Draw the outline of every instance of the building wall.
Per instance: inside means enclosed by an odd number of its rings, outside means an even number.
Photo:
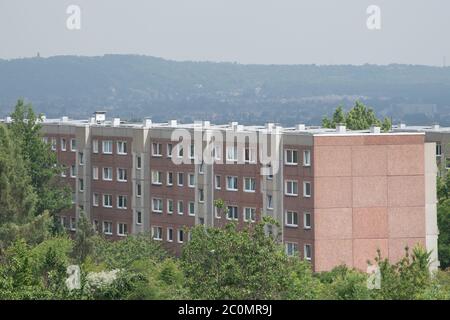
[[[315,263],[316,271],[330,270],[333,266],[344,264],[366,270],[368,259],[373,260],[379,248],[383,257],[396,261],[403,255],[405,246],[412,247],[417,244],[425,245],[425,178],[424,151],[424,136],[380,136],[338,137],[314,137],[315,167]]]

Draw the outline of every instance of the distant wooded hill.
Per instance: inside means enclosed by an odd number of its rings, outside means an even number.
[[[101,57],[60,56],[48,58],[33,58],[10,60],[0,60],[0,116],[4,116],[11,111],[17,99],[21,97],[33,103],[37,111],[45,113],[49,117],[58,117],[65,115],[76,118],[87,117],[94,111],[100,109],[108,111],[108,116],[116,116],[131,120],[149,116],[155,121],[175,119],[185,122],[204,119],[217,122],[239,121],[246,124],[263,123],[269,121],[289,125],[297,123],[320,124],[322,117],[326,114],[330,115],[336,106],[341,104],[348,110],[357,99],[374,108],[378,116],[391,116],[395,122],[401,120],[411,124],[437,122],[450,125],[450,68],[404,65],[375,66],[371,65],[358,66],[274,65],[245,65],[233,63],[193,62],[176,62],[148,56],[124,55],[106,55]]]

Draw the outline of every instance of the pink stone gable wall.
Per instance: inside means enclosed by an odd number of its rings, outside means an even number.
[[[314,140],[315,168],[314,173],[315,233],[315,271],[331,270],[335,265],[344,264],[363,270],[367,269],[367,260],[373,260],[379,248],[383,256],[395,261],[402,256],[406,245],[412,247],[417,243],[425,245],[425,192],[424,161],[424,135],[395,135],[329,136],[316,136]]]

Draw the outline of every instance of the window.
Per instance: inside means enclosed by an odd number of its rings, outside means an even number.
[[[61,226],[64,228],[67,228],[67,218],[63,216],[61,216],[60,219]]]
[[[136,223],[139,225],[143,224],[142,223],[142,213],[141,211],[137,211],[136,214]]]
[[[238,156],[237,153],[237,147],[235,146],[229,146],[226,148],[227,152],[227,161],[237,161]]]
[[[184,206],[183,201],[179,200],[181,201],[178,201],[178,214],[181,215],[183,214],[184,210]]]
[[[70,142],[70,147],[72,152],[75,152],[76,150],[76,141],[75,139],[71,139]]]
[[[127,142],[125,141],[117,141],[117,154],[122,155],[126,155],[127,153]]]
[[[232,191],[237,191],[238,189],[238,184],[237,186],[238,180],[238,178],[234,176],[227,176],[227,190]]]
[[[199,202],[203,203],[204,201],[204,191],[203,189],[199,189],[198,192],[199,198]]]
[[[298,244],[296,243],[288,242],[285,244],[286,248],[286,253],[287,255],[292,257],[293,256],[297,256],[298,254]]]
[[[191,173],[188,176],[189,187],[195,187],[195,175]]]
[[[244,161],[247,163],[255,163],[256,161],[256,154],[255,149],[249,148],[245,148],[244,153]]]
[[[167,144],[167,157],[172,157],[173,145],[174,144]]]
[[[304,259],[310,261],[312,256],[312,249],[310,244],[305,244],[304,247]]]
[[[162,144],[158,143],[153,143],[152,146],[152,155],[155,156],[162,156]]]
[[[191,216],[194,216],[195,214],[195,203],[191,201],[189,203],[189,210],[188,214]]]
[[[75,204],[76,202],[76,192],[72,192],[72,204]]]
[[[103,180],[108,181],[112,181],[113,177],[112,176],[112,168],[108,167],[104,167],[103,170]]]
[[[162,183],[162,172],[158,171],[152,170],[152,184],[154,184],[161,185]]]
[[[158,241],[162,240],[162,227],[157,226],[153,226],[152,229],[152,236],[154,240],[158,240]]]
[[[113,150],[113,142],[110,140],[106,140],[102,141],[102,152],[105,154],[112,154]]]
[[[221,150],[222,150],[220,146],[219,145],[215,145],[212,150],[213,156],[215,160],[220,160],[221,158]]]
[[[267,195],[267,209],[273,209],[273,200],[272,202],[273,198],[272,195]]]
[[[98,167],[95,166],[91,169],[93,169],[93,171],[92,175],[94,180],[98,180]]]
[[[178,151],[178,155],[176,155],[180,158],[184,157],[183,156],[183,146],[180,144],[178,144],[177,147]]]
[[[251,222],[255,222],[256,220],[256,208],[251,208],[248,207],[244,208],[244,221]]]
[[[228,206],[227,209],[227,219],[230,220],[238,220],[238,207],[236,206]]]
[[[184,182],[184,174],[181,172],[180,172],[176,175],[178,175],[177,180],[178,186],[183,186]]]
[[[163,204],[162,199],[157,198],[153,198],[152,203],[152,208],[153,212],[156,212],[161,213],[163,210]]]
[[[450,158],[448,157],[444,160],[446,160],[445,163],[445,165],[446,169],[450,169]]]
[[[136,185],[136,189],[137,197],[141,197],[142,195],[142,187],[140,183],[137,183]]]
[[[216,175],[215,178],[215,189],[216,189],[220,190],[221,188],[221,177],[220,175]]]
[[[190,159],[194,159],[195,155],[195,148],[194,144],[191,144],[190,147],[190,156],[189,154]]]
[[[95,232],[98,232],[99,230],[99,221],[97,220],[93,220],[93,228]]]
[[[103,207],[112,208],[112,195],[106,194],[104,194],[103,197]]]
[[[70,230],[75,231],[76,229],[76,219],[75,217],[71,217],[70,220]]]
[[[436,142],[436,157],[441,157],[442,153],[442,147],[440,142]]]
[[[286,226],[295,227],[299,226],[298,225],[298,213],[293,211],[286,211]]]
[[[117,171],[117,181],[122,182],[126,182],[127,180],[127,170],[123,168],[118,168]]]
[[[67,149],[67,142],[65,138],[61,138],[61,142],[60,140],[61,145],[61,149],[62,151],[66,151]]]
[[[298,182],[296,181],[290,180],[286,180],[285,185],[285,195],[292,196],[297,196],[298,194]]]
[[[120,209],[127,209],[127,196],[123,195],[119,195],[117,198],[117,208]]]
[[[84,165],[84,153],[80,152],[79,153],[79,163],[80,165]]]
[[[173,229],[171,228],[167,228],[167,241],[169,242],[173,242]]]
[[[99,194],[97,193],[93,193],[93,206],[97,207],[98,205],[99,207]]]
[[[141,165],[142,165],[141,161],[142,161],[140,156],[137,156],[136,159],[136,167],[137,169],[141,169]]]
[[[79,190],[80,192],[84,192],[84,181],[83,179],[79,179]]]
[[[98,140],[94,139],[93,141],[92,139],[92,152],[94,153],[98,153]]]
[[[120,236],[126,236],[128,234],[127,225],[128,224],[122,223],[118,223],[117,226],[117,234]]]
[[[244,177],[244,191],[247,192],[255,192],[256,190],[256,182],[255,178]]]
[[[167,212],[168,214],[172,214],[174,210],[173,204],[173,200],[172,199],[168,199],[167,202]]]
[[[56,151],[57,149],[57,142],[56,138],[52,137],[51,140],[51,150]]]
[[[309,150],[304,150],[303,153],[303,166],[310,166],[311,164],[311,151]]]
[[[298,152],[297,150],[287,149],[285,151],[285,164],[290,165],[297,165],[298,163]]]
[[[184,239],[184,231],[182,229],[178,229],[178,243],[183,243]]]
[[[72,165],[70,169],[70,177],[75,178],[76,176],[76,166],[74,165]]]
[[[303,215],[304,229],[311,229],[311,214],[306,212]]]
[[[203,162],[199,164],[199,174],[203,174],[204,172],[204,162]]]
[[[167,172],[167,180],[166,182],[168,186],[172,186],[173,184],[173,172]]]
[[[103,233],[108,235],[112,235],[112,222],[106,221],[104,221],[103,224]]]
[[[66,167],[62,166],[61,171],[61,177],[66,177],[66,169],[67,171]]]
[[[311,184],[312,183],[304,181],[306,182],[303,182],[303,196],[306,197],[311,197]]]
[[[221,218],[220,214],[220,210],[219,212],[220,209],[215,206],[214,205],[214,210],[215,218],[219,219]]]

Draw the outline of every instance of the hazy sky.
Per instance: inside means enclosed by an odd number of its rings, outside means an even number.
[[[65,55],[102,55],[108,53],[128,53],[149,55],[178,60],[236,61],[242,63],[287,64],[356,64],[371,63],[380,64],[397,63],[442,65],[444,55],[450,65],[450,0],[185,0],[0,0],[0,58],[13,58],[35,56],[38,51],[42,56]],[[73,4],[81,8],[81,30],[71,30],[66,27],[67,7]],[[378,5],[381,9],[381,30],[369,30],[366,25],[368,5]]]

